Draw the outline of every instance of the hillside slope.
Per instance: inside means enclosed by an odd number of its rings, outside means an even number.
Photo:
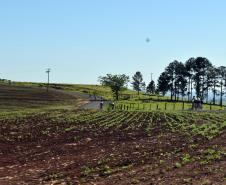
[[[39,108],[49,106],[63,105],[75,103],[79,101],[79,99],[69,94],[65,93],[59,91],[49,90],[49,92],[46,91],[46,88],[37,87],[33,86],[11,85],[5,84],[0,84],[0,110],[15,110],[25,108]]]

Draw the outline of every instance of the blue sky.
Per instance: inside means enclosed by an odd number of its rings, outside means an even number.
[[[226,65],[226,1],[222,0],[191,0],[187,1],[177,0],[31,0],[0,0],[0,78],[3,78],[20,81],[27,81],[42,82],[46,81],[45,68],[51,68],[51,81],[62,83],[80,83],[93,84],[97,83],[98,76],[110,73],[119,74],[124,73],[131,76],[138,70],[142,72],[147,83],[150,81],[150,73],[154,73],[153,76],[155,80],[164,69],[168,63],[176,59],[183,62],[192,57],[202,56],[208,58],[215,66]],[[151,39],[149,43],[145,41],[147,37]]]

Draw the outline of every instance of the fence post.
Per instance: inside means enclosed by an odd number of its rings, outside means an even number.
[[[138,111],[140,108],[140,106],[138,102]]]
[[[152,105],[151,103],[149,109],[151,110],[152,109]]]
[[[143,104],[143,110],[145,110],[145,104]]]
[[[177,103],[174,103],[173,106],[173,110],[175,110],[175,104]]]
[[[185,107],[183,106],[185,105],[183,101],[183,105],[182,109],[184,110]]]
[[[158,110],[159,106],[157,103],[156,110]]]
[[[167,110],[167,103],[165,103],[165,110]]]
[[[210,102],[210,110],[212,110],[212,104]]]

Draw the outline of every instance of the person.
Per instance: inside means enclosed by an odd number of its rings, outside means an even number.
[[[193,96],[192,101],[192,110],[195,110],[196,108],[196,98],[197,97]]]
[[[197,105],[198,109],[202,110],[203,106],[203,100],[202,99],[198,97],[197,100]]]
[[[112,108],[113,111],[115,106],[114,102],[113,101],[111,104]]]
[[[201,101],[199,97],[197,99],[196,105],[197,104],[196,106],[198,110],[201,109]]]
[[[94,100],[96,100],[96,95],[97,94],[93,93]]]
[[[104,104],[102,100],[100,103],[100,107],[101,111],[103,108],[103,104]]]
[[[203,107],[203,100],[201,100],[200,103],[200,108],[202,111]]]

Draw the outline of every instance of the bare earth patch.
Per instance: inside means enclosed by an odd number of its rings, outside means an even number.
[[[1,133],[3,133],[0,138],[0,185],[17,184],[124,184],[206,184],[226,184],[226,157],[225,153],[226,143],[226,133],[225,131],[213,139],[209,140],[200,136],[196,136],[192,137],[179,132],[173,132],[161,124],[155,126],[149,134],[142,127],[137,128],[125,129],[125,123],[122,128],[112,129],[105,129],[97,124],[101,121],[94,123],[85,121],[65,122],[49,119],[47,115],[35,116],[36,115],[19,120],[15,120],[1,121]]]

